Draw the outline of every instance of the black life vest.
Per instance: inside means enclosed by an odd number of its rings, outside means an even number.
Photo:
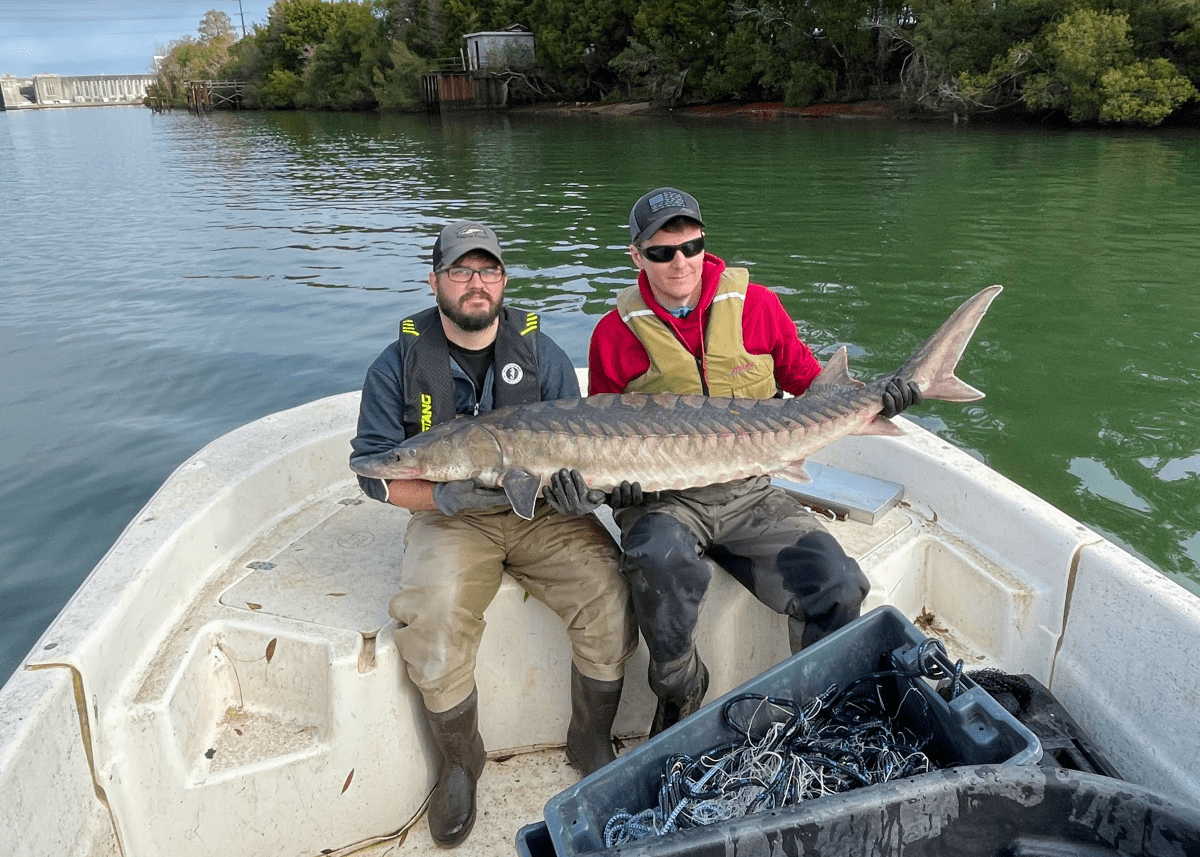
[[[451,372],[451,356],[438,309],[433,307],[403,320],[400,325],[404,402],[402,419],[407,437],[457,417],[455,382]],[[537,350],[538,314],[515,311],[503,306],[500,315],[493,364],[493,408],[540,401],[541,395]],[[480,395],[481,404],[487,399],[487,390]]]

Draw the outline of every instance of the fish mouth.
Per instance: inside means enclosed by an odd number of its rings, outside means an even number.
[[[402,447],[380,453],[355,458],[351,460],[350,467],[357,474],[365,477],[384,480],[399,479],[412,479],[420,477],[419,466],[410,460]]]

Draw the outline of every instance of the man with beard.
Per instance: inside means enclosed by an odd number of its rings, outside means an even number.
[[[573,649],[571,676],[572,716],[567,736],[567,759],[586,775],[615,758],[610,733],[623,685],[624,663],[636,648],[637,632],[626,585],[618,570],[616,543],[594,516],[568,516],[540,502],[531,521],[522,520],[512,509],[502,489],[483,487],[476,479],[433,484],[423,480],[377,480],[358,477],[367,496],[413,511],[406,535],[399,592],[390,603],[398,649],[409,675],[422,694],[426,717],[441,757],[439,778],[427,811],[434,842],[451,848],[465,840],[474,823],[476,783],[484,766],[485,748],[478,730],[478,703],[474,671],[485,609],[498,591],[505,570],[564,620]],[[401,321],[399,338],[370,367],[365,381],[351,459],[391,450],[406,439],[439,423],[508,405],[579,396],[578,380],[567,354],[539,329],[538,316],[503,306],[507,277],[496,232],[481,223],[459,222],[445,227],[436,241],[428,280],[437,305]]]

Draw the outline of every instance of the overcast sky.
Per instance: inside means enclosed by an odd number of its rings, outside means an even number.
[[[265,24],[272,0],[85,0],[0,0],[0,73],[24,77],[41,73],[68,75],[109,74],[140,74],[152,72],[154,53],[184,35],[197,36],[197,28],[206,11],[213,9],[227,13],[240,34],[243,15],[247,33],[257,24]]]

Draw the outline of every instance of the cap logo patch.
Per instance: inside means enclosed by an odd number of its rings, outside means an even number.
[[[486,232],[480,227],[467,225],[461,228],[456,232],[456,237],[460,238],[475,237],[486,237]]]
[[[508,385],[517,385],[523,378],[523,370],[517,363],[508,363],[501,369],[501,377]]]
[[[670,190],[655,195],[648,200],[648,205],[652,213],[656,213],[661,210],[668,208],[681,208],[685,207],[685,201],[683,195],[676,191]]]

